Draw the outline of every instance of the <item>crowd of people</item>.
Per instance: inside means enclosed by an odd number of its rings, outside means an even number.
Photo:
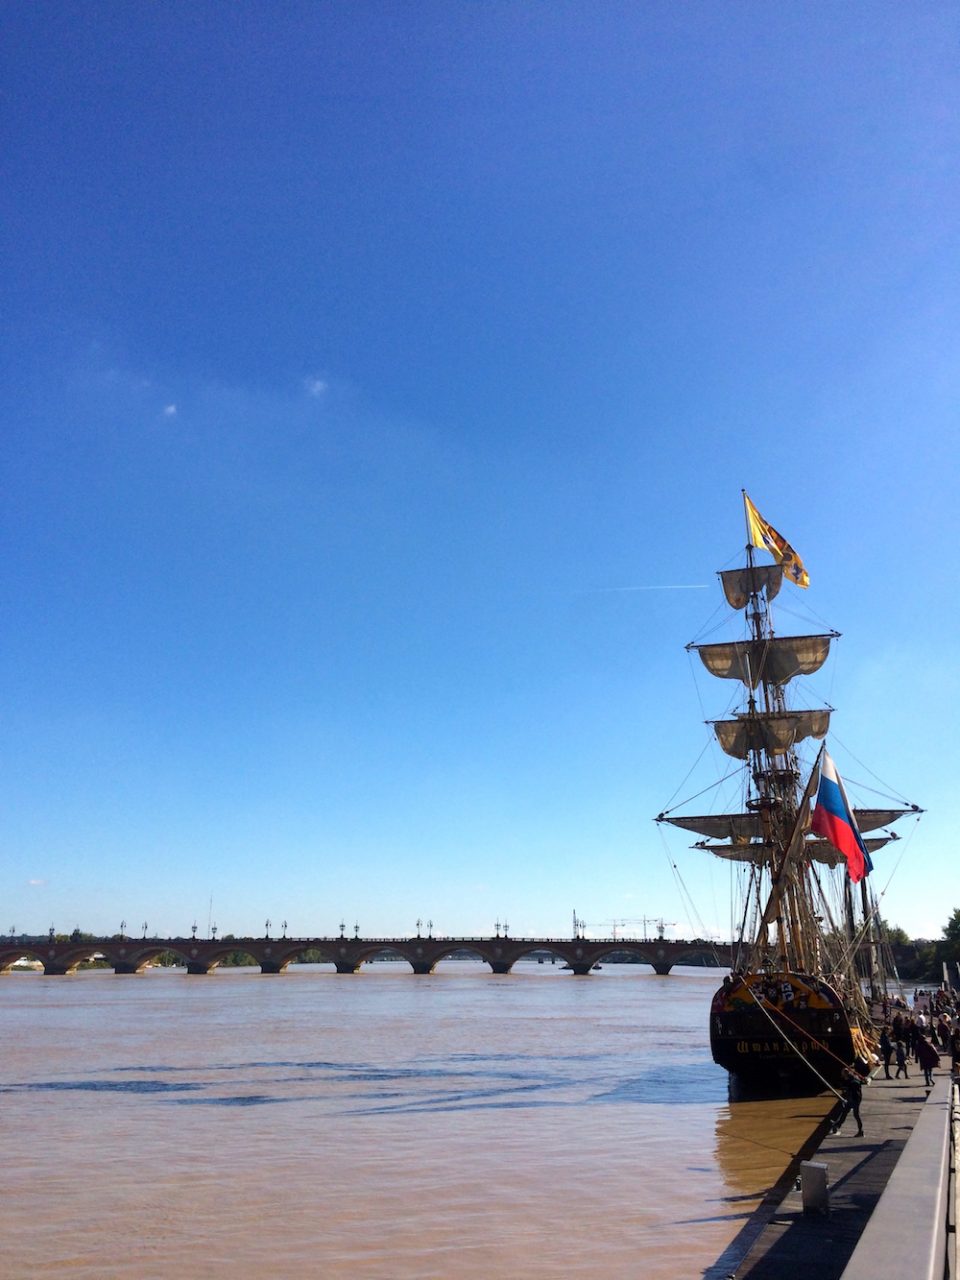
[[[909,1064],[912,1060],[923,1072],[926,1086],[932,1087],[932,1073],[941,1062],[941,1054],[949,1058],[953,1075],[960,1074],[960,993],[953,989],[940,988],[932,991],[915,990],[912,1013],[904,1000],[898,997],[892,1004],[884,1000],[883,1011],[884,1024],[880,1036],[880,1052],[886,1078],[891,1078],[891,1061],[896,1061],[896,1077],[909,1078]]]
[[[882,1009],[883,1024],[879,1040],[880,1057],[886,1079],[909,1078],[909,1066],[914,1065],[923,1072],[925,1085],[929,1089],[933,1084],[933,1072],[941,1063],[942,1056],[948,1058],[953,1076],[960,1077],[960,993],[951,987],[930,991],[914,990],[912,1011],[903,997],[883,1001]],[[859,1061],[844,1071],[841,1096],[831,1121],[830,1134],[837,1134],[847,1116],[852,1113],[858,1127],[857,1136],[863,1136],[860,1108],[863,1085],[870,1073],[869,1064]],[[895,1063],[895,1075],[890,1074]]]

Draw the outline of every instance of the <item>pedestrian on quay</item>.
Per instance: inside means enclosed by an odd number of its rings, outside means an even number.
[[[960,1075],[960,1026],[954,1028],[951,1037],[950,1047],[952,1062],[952,1071],[954,1075]]]
[[[944,1052],[948,1052],[950,1048],[951,1030],[949,1020],[943,1012],[939,1017],[936,1028],[936,1037],[939,1041],[940,1045]]]
[[[902,1072],[903,1078],[908,1078],[906,1046],[902,1039],[897,1039],[895,1046],[895,1053],[897,1066],[895,1078],[899,1078]]]
[[[910,1019],[906,1028],[908,1035],[908,1046],[910,1055],[919,1063],[918,1049],[922,1033],[920,1023],[915,1019]]]
[[[890,1037],[890,1028],[885,1024],[880,1032],[879,1047],[883,1062],[886,1079],[891,1079],[890,1066],[891,1059],[893,1055],[893,1044]]]
[[[924,1074],[926,1088],[931,1088],[933,1083],[932,1074],[933,1070],[939,1065],[940,1056],[934,1044],[924,1036],[921,1036],[918,1046],[917,1055],[918,1062]]]
[[[852,1111],[858,1126],[857,1136],[863,1136],[863,1128],[860,1112],[860,1105],[862,1098],[863,1077],[852,1066],[844,1069],[843,1078],[843,1096],[836,1115],[831,1125],[830,1133],[835,1136],[840,1130],[848,1114]]]

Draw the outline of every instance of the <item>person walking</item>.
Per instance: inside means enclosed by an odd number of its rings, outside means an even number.
[[[883,1062],[886,1079],[891,1079],[890,1066],[891,1059],[893,1055],[893,1044],[890,1038],[889,1027],[884,1025],[880,1033],[879,1046]]]
[[[907,1067],[907,1063],[906,1046],[903,1040],[897,1039],[895,1046],[895,1053],[897,1066],[895,1078],[899,1078],[902,1072],[903,1078],[909,1078]]]
[[[848,1114],[852,1111],[858,1126],[857,1136],[862,1137],[864,1132],[860,1113],[860,1105],[862,1098],[863,1077],[853,1068],[849,1067],[844,1070],[843,1077],[844,1088],[843,1095],[836,1117],[831,1125],[830,1133],[835,1136],[840,1130]]]
[[[951,1031],[949,1022],[945,1014],[941,1013],[936,1024],[936,1037],[939,1041],[941,1047],[944,1052],[949,1052],[950,1047]]]
[[[939,1065],[940,1057],[933,1043],[924,1036],[921,1036],[917,1047],[917,1060],[924,1074],[926,1088],[931,1088],[933,1084],[932,1073],[935,1067]]]

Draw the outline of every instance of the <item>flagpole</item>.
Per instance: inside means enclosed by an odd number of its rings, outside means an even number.
[[[752,548],[753,546],[750,534],[750,524],[747,506],[747,494],[745,488],[741,488],[741,492],[743,503],[743,510],[747,540],[747,553],[749,558],[748,563],[752,568]]]

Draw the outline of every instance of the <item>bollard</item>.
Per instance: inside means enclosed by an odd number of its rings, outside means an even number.
[[[804,1214],[816,1213],[829,1214],[829,1201],[827,1177],[828,1167],[826,1163],[810,1161],[805,1161],[800,1163],[800,1181]]]

